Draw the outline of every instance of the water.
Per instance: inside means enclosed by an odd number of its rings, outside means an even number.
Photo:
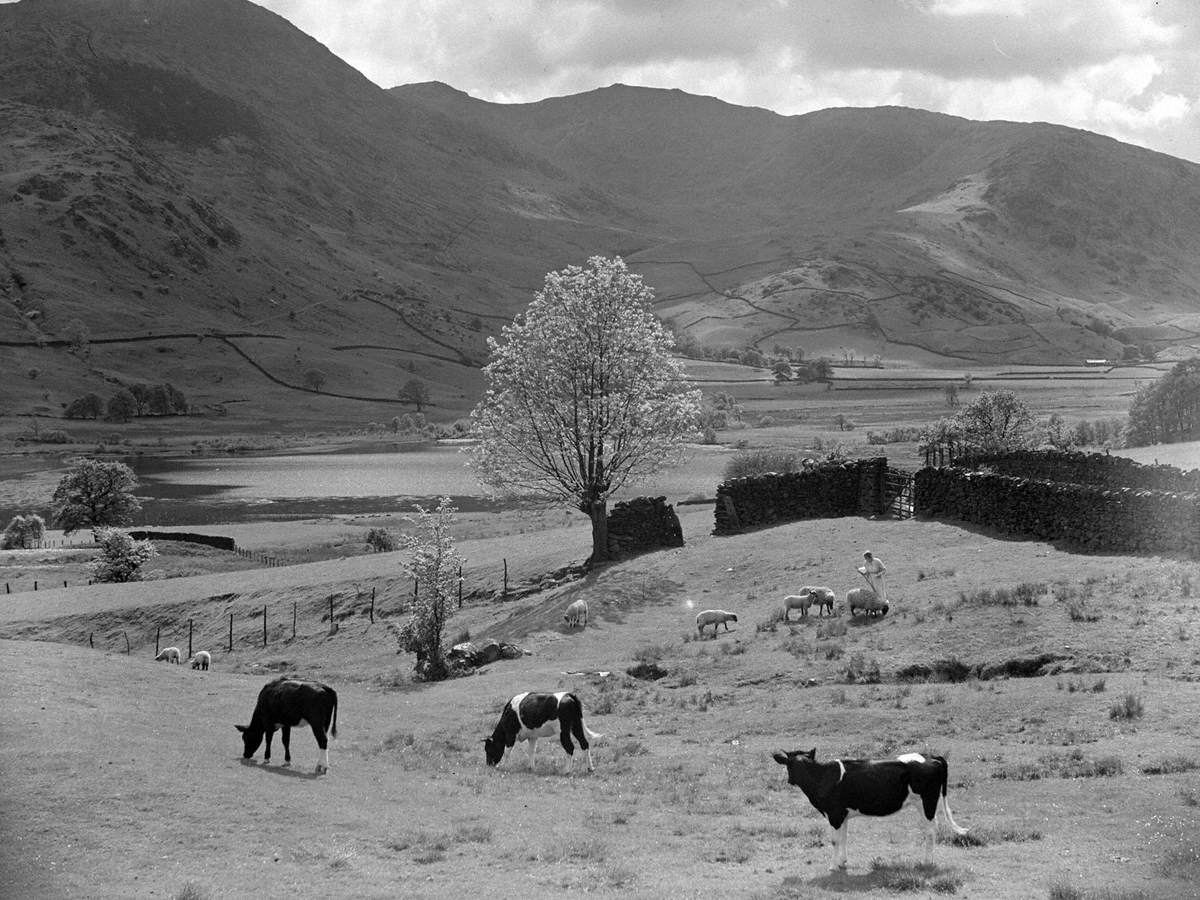
[[[136,457],[125,460],[139,477],[138,497],[143,506],[137,525],[195,525],[380,512],[411,513],[417,502],[430,509],[440,496],[450,496],[455,506],[464,511],[493,510],[500,506],[489,499],[465,464],[465,457],[454,447],[427,448],[389,453],[350,453],[190,459]]]

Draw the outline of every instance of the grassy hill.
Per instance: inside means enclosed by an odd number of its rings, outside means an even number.
[[[105,599],[101,591],[31,592],[5,612],[0,656],[6,722],[0,764],[18,791],[6,792],[3,862],[9,889],[26,897],[321,893],[393,897],[399,881],[415,896],[448,897],[476,890],[537,895],[585,889],[600,896],[883,897],[903,890],[1013,900],[1072,890],[1082,897],[1184,897],[1197,877],[1194,706],[1200,700],[1194,615],[1197,566],[1144,557],[1080,555],[944,524],[850,519],[804,522],[730,538],[711,537],[711,508],[681,507],[687,546],[621,563],[586,578],[505,603],[468,603],[449,628],[516,642],[532,655],[488,666],[472,677],[420,687],[408,683],[411,657],[397,655],[385,621],[345,615],[335,635],[316,616],[328,586],[306,565],[243,574],[241,587],[208,576],[174,581],[167,606],[160,591]],[[883,821],[854,820],[847,874],[829,875],[829,830],[769,756],[772,750],[814,747],[822,757],[893,754],[913,749],[949,755],[954,817],[973,831],[970,846],[937,845],[930,869],[911,868],[918,840],[906,814]],[[318,753],[310,733],[293,734],[293,767],[243,765],[234,724],[246,722],[260,685],[278,671],[318,677],[336,686],[341,699],[331,775],[311,778]],[[486,769],[479,746],[509,695],[528,689],[576,689],[599,741],[594,775],[562,776],[563,755],[552,740],[542,744],[539,773],[529,774],[522,750],[498,772]],[[868,545],[887,561],[894,607],[883,620],[839,617],[777,623],[778,598],[806,582],[847,589],[858,548]],[[564,561],[587,540],[576,528],[464,543],[473,566],[511,559]],[[1043,656],[1053,660],[1043,677],[905,682],[896,674],[915,664],[997,664]],[[393,554],[339,561],[335,581],[382,586],[381,614],[399,622],[404,586],[394,581]],[[177,643],[189,615],[198,621],[197,644],[215,651],[209,673],[151,662],[155,626]],[[266,649],[244,634],[264,604],[276,612],[298,596],[303,610],[297,639],[274,632]],[[708,606],[739,612],[733,631],[697,641],[692,617]],[[131,656],[122,644],[86,649],[86,631],[108,636],[117,621],[134,636]],[[566,629],[561,609],[581,595],[592,607],[587,629]],[[653,662],[668,673],[652,683],[625,674],[636,662]],[[235,651],[223,650],[224,609],[238,613]]]

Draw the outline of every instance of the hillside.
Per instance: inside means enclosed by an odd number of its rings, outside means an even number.
[[[789,117],[684,93],[620,86],[513,107],[486,103],[437,83],[382,90],[280,17],[244,0],[27,0],[0,6],[0,335],[16,373],[2,412],[53,418],[88,389],[109,394],[119,384],[170,379],[200,411],[269,431],[383,420],[413,410],[395,394],[411,376],[429,383],[436,418],[461,416],[478,394],[486,338],[528,302],[544,273],[598,253],[625,255],[658,292],[660,314],[704,344],[800,347],[809,355],[879,357],[888,364],[1051,363],[1121,355],[1127,345],[1152,345],[1167,354],[1200,344],[1200,166],[1058,126],[972,121],[905,108],[836,109]],[[169,428],[229,428],[214,420]]]

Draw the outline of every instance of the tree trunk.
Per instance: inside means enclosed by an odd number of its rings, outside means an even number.
[[[592,501],[589,513],[592,525],[592,532],[593,548],[590,560],[592,564],[609,561],[609,557],[607,537],[607,505],[605,500]]]

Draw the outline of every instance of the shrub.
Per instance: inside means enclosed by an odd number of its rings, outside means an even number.
[[[0,541],[0,549],[32,549],[43,539],[45,528],[44,520],[36,514],[14,516],[6,528]]]
[[[366,544],[375,552],[388,552],[395,551],[399,545],[397,537],[387,529],[381,528],[370,528],[365,539]]]
[[[739,452],[725,465],[724,480],[760,475],[773,472],[782,474],[799,471],[801,467],[801,457],[794,451],[765,449],[761,450]]]
[[[1144,706],[1142,699],[1137,695],[1129,693],[1110,707],[1109,715],[1110,719],[1118,719],[1131,720],[1143,718]]]
[[[149,540],[135,540],[127,533],[118,528],[100,527],[93,532],[101,554],[89,564],[94,581],[108,583],[122,583],[142,580],[141,568],[150,559],[157,555],[157,551]]]

